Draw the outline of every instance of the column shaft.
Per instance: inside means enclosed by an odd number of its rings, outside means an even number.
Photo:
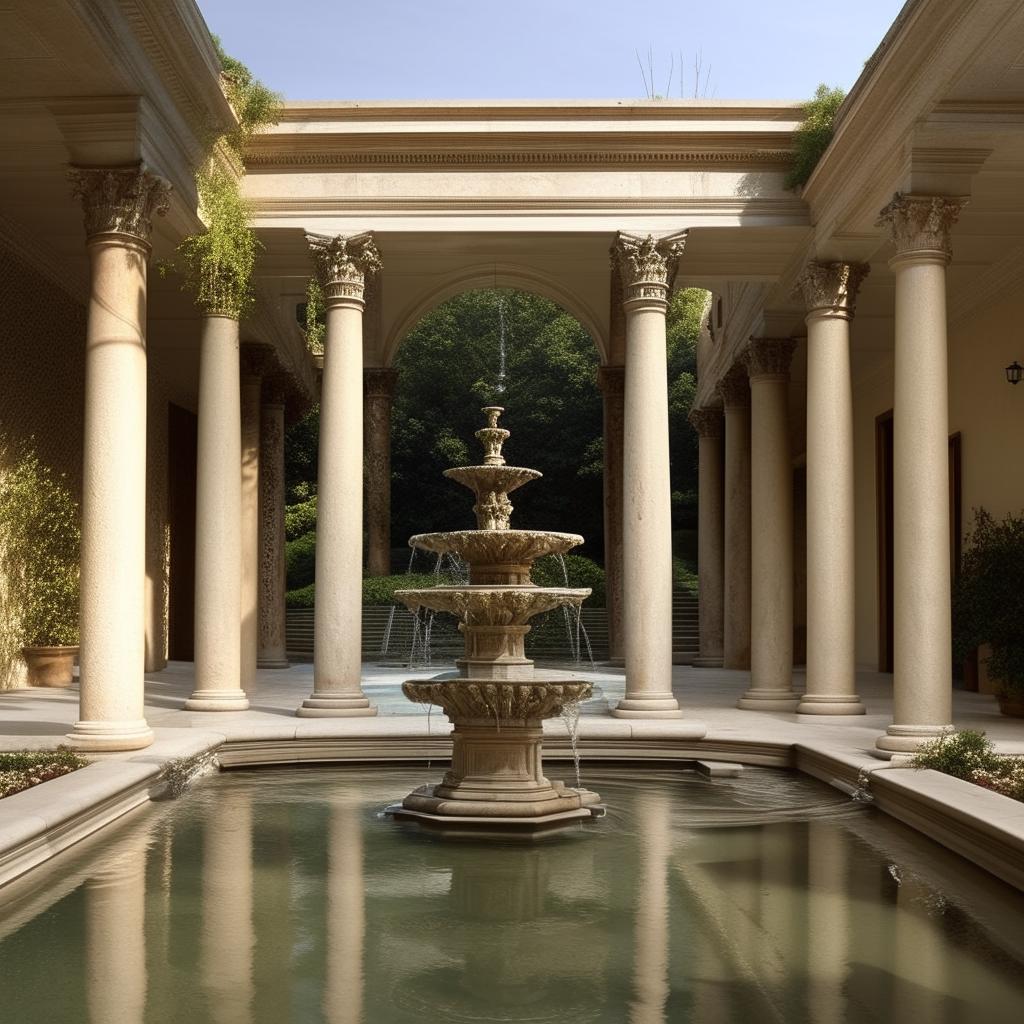
[[[864,706],[855,692],[855,577],[853,404],[848,331],[858,288],[868,267],[841,263],[812,263],[800,281],[807,307],[807,498],[806,517],[807,557],[807,689],[797,709],[798,713],[840,715],[864,713]]]
[[[751,562],[751,464],[750,391],[746,370],[738,365],[726,375],[718,388],[724,402],[724,420],[725,436],[723,549],[724,553],[723,606],[723,666],[728,669],[745,670],[750,668]]]
[[[187,710],[208,711],[245,710],[249,702],[241,686],[241,603],[242,581],[241,496],[241,427],[239,361],[239,322],[235,317],[213,312],[202,317],[197,435],[196,520],[195,661],[195,690],[185,706]]]
[[[951,731],[951,610],[950,603],[947,334],[946,323],[946,267],[950,258],[949,233],[963,203],[958,198],[897,196],[882,214],[882,221],[890,225],[898,253],[889,263],[895,273],[894,508],[894,722],[876,744],[885,756],[910,754],[923,742]]]
[[[391,574],[391,414],[397,371],[383,368],[369,368],[364,371],[365,385],[364,427],[365,433],[365,467],[367,530],[367,570],[370,575],[385,576]]]
[[[794,711],[799,701],[792,688],[793,626],[793,497],[788,415],[788,369],[794,347],[792,339],[757,338],[752,340],[746,356],[751,390],[751,520],[758,525],[751,537],[751,687],[737,703],[743,709]]]
[[[699,631],[700,637],[699,656],[693,664],[700,667],[721,667],[723,663],[724,563],[724,544],[722,446],[722,410],[715,408],[693,410],[689,418],[699,433],[698,524]]]
[[[602,366],[598,372],[598,380],[603,396],[603,477],[605,574],[606,607],[608,622],[609,646],[609,660],[622,663],[624,655],[622,592],[623,588],[623,475],[624,366]]]
[[[73,170],[73,190],[83,203],[90,261],[90,294],[86,339],[80,611],[80,716],[68,738],[74,748],[90,750],[129,750],[149,746],[153,737],[144,717],[146,437],[146,270],[151,213],[167,210],[167,184],[136,167],[117,170]]]
[[[259,631],[258,668],[288,668],[286,648],[286,619],[285,498],[285,409],[283,392],[272,385],[267,388],[260,421],[259,594]]]
[[[363,236],[357,240],[308,236],[328,307],[321,397],[318,481],[317,550],[314,622],[314,691],[296,713],[305,716],[343,716],[376,714],[361,689],[363,456],[363,291],[365,274],[375,272],[380,263],[372,239]]]

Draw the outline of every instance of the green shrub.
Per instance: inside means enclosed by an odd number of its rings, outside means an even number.
[[[695,596],[699,591],[699,581],[696,564],[688,558],[674,556],[672,560],[673,584],[678,589],[687,591]]]
[[[992,743],[981,732],[965,730],[958,733],[947,735],[921,746],[911,763],[912,767],[920,769],[932,769],[962,780],[978,785],[1017,800],[1024,800],[1024,757],[1004,757],[997,754]]]
[[[398,575],[364,577],[363,582],[363,605],[389,605],[394,603],[394,590],[431,588],[442,583],[451,583],[451,579],[443,575],[439,577],[432,574],[402,574]]]
[[[974,524],[965,541],[960,573],[953,590],[954,655],[961,661],[976,648],[987,644],[992,648],[987,670],[1004,695],[1024,695],[1024,640],[1021,633],[1021,624],[1024,619],[1024,515],[1009,515],[997,522],[983,507],[974,512]]]
[[[566,587],[566,575],[569,587],[578,588],[590,587],[592,591],[591,596],[584,601],[584,606],[593,608],[604,607],[606,602],[605,575],[604,569],[594,561],[584,556],[568,554],[563,556],[565,567],[564,572],[557,556],[546,556],[537,560],[531,571],[531,578],[538,587]]]
[[[311,583],[303,587],[290,590],[286,592],[286,607],[291,608],[314,608],[314,584]]]
[[[287,540],[293,540],[311,532],[315,532],[317,512],[317,499],[315,495],[298,503],[287,506],[285,512],[285,527]]]
[[[786,187],[793,188],[804,185],[809,179],[833,137],[835,117],[846,95],[844,90],[820,84],[816,89],[814,97],[805,105],[803,121],[793,134],[794,148],[793,164],[786,180]]]
[[[9,796],[45,781],[62,776],[85,766],[88,763],[66,747],[61,746],[55,751],[23,751],[8,753],[0,753],[0,798]]]
[[[10,467],[0,473],[0,574],[4,578],[6,609],[18,623],[18,646],[43,646],[74,645],[78,644],[80,532],[78,507],[63,476],[59,476],[41,462],[28,445],[15,454]],[[0,449],[9,450],[9,446],[0,438]]]
[[[316,533],[312,531],[286,543],[286,549],[287,582],[289,589],[300,588],[312,583],[315,577]]]

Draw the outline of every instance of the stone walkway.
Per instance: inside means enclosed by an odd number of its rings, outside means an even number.
[[[212,731],[234,738],[311,733],[319,735],[421,737],[446,732],[448,723],[438,708],[428,718],[427,709],[407,702],[399,688],[403,679],[428,677],[446,666],[418,672],[369,664],[364,667],[364,691],[379,711],[376,718],[298,719],[293,712],[312,689],[312,665],[296,665],[287,670],[260,670],[248,712],[184,712],[183,706],[192,689],[192,663],[172,663],[166,670],[146,676],[146,716],[158,735],[185,729]],[[707,739],[729,742],[814,743],[864,757],[873,750],[875,738],[891,720],[891,676],[862,671],[858,677],[858,689],[869,710],[865,716],[841,718],[737,710],[734,700],[749,687],[749,673],[678,666],[673,670],[673,688],[687,718],[707,723]],[[0,749],[45,748],[57,745],[77,717],[78,687],[69,690],[25,689],[0,693]],[[667,737],[686,724],[668,720],[639,724],[610,717],[609,708],[624,694],[623,670],[599,666],[594,670],[576,674],[593,681],[597,696],[583,707],[580,736],[657,734]],[[962,691],[954,691],[954,717],[957,727],[983,730],[1004,752],[1024,754],[1024,721],[1002,717],[993,697]],[[556,720],[545,725],[552,732],[564,731],[564,724]]]

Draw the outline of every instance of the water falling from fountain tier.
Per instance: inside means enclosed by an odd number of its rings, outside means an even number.
[[[578,608],[590,594],[590,589],[537,587],[529,577],[534,560],[548,554],[563,554],[584,541],[578,534],[510,529],[511,504],[507,493],[542,475],[534,470],[506,466],[501,450],[510,433],[497,425],[501,407],[486,407],[487,426],[476,432],[485,449],[484,465],[452,469],[445,473],[474,492],[478,529],[424,534],[411,538],[409,545],[440,554],[453,554],[470,565],[470,584],[397,591],[394,597],[415,612],[421,608],[456,616],[465,641],[465,655],[455,663],[457,672],[403,684],[403,692],[411,701],[441,707],[454,726],[452,765],[440,784],[421,787],[392,809],[393,815],[448,830],[543,830],[600,813],[599,795],[544,778],[542,767],[542,722],[590,697],[591,684],[562,673],[537,673],[524,651],[530,618],[559,607]]]

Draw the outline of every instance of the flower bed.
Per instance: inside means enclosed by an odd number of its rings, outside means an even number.
[[[0,753],[0,799],[30,788],[41,783],[68,774],[84,766],[88,763],[66,747],[59,747],[54,751],[49,751]]]
[[[1003,756],[996,753],[993,744],[980,732],[966,730],[939,739],[924,745],[912,761],[912,767],[936,770],[1020,801],[1024,801],[1024,758]]]

